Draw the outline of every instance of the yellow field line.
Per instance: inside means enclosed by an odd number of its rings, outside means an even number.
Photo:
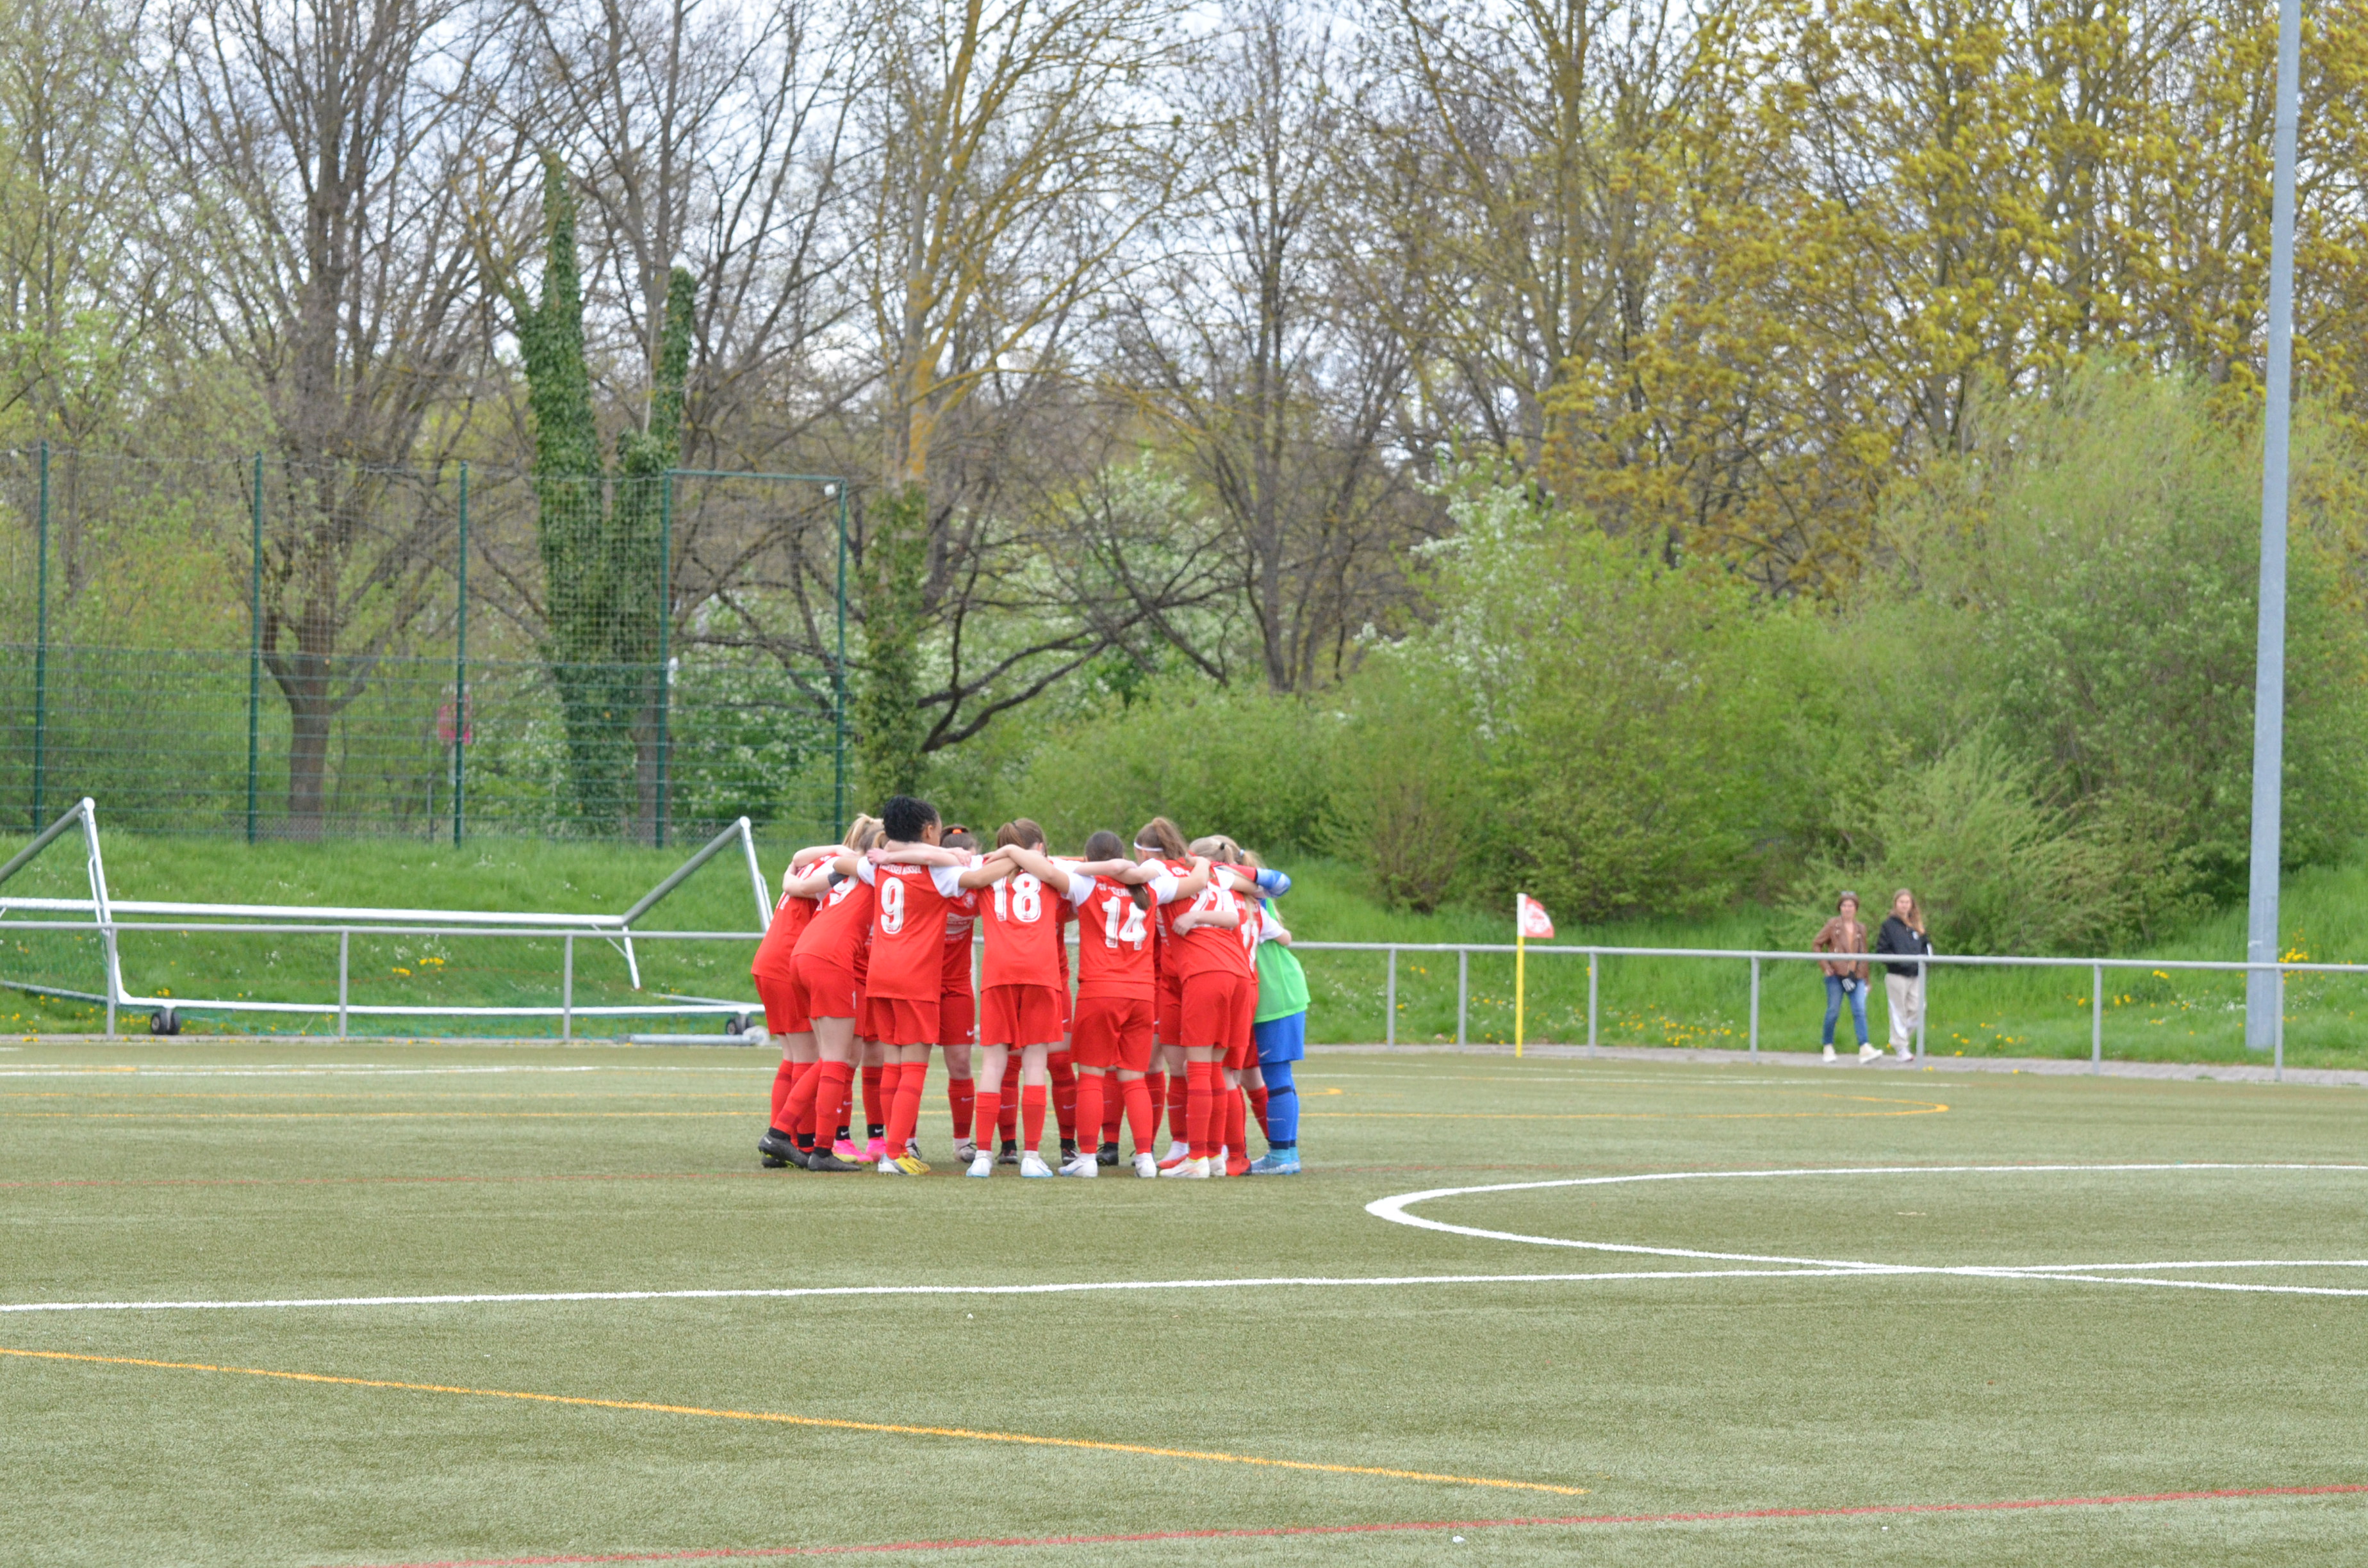
[[[882,1423],[534,1392],[416,1383],[273,1369],[0,1347],[0,1357],[222,1373],[319,1384],[436,1393],[894,1435],[941,1437],[1087,1450],[1571,1495],[1585,1495],[1588,1488],[1375,1467],[1341,1465],[1081,1439],[948,1427]]]

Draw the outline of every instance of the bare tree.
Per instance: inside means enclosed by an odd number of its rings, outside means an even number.
[[[466,428],[485,335],[471,306],[477,269],[467,234],[461,173],[503,145],[485,69],[488,34],[456,0],[187,0],[170,15],[149,153],[176,177],[176,217],[208,261],[188,299],[228,354],[252,377],[270,410],[284,476],[266,509],[264,658],[291,716],[288,830],[302,837],[321,831],[331,728],[421,609],[422,557],[447,536],[439,511],[395,491],[389,467],[442,460]]]

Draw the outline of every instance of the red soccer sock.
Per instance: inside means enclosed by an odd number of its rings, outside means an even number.
[[[1115,1096],[1106,1096],[1107,1078],[1098,1074],[1081,1074],[1078,1085],[1076,1107],[1076,1125],[1082,1129],[1099,1129],[1102,1121],[1105,1097],[1115,1100]],[[1081,1144],[1081,1152],[1092,1153],[1090,1149]]]
[[[1021,1146],[1024,1152],[1033,1152],[1041,1148],[1048,1099],[1048,1085],[1023,1083],[1020,1095]]]
[[[789,1119],[777,1123],[783,1131],[791,1132],[804,1144],[811,1145],[817,1122],[816,1098],[821,1080],[820,1062],[802,1064],[802,1070],[794,1074],[791,1089],[785,1101],[782,1114]]]
[[[1250,1108],[1260,1129],[1262,1140],[1268,1138],[1268,1116],[1269,1090],[1261,1084],[1248,1090]]]
[[[829,1124],[835,1131],[835,1142],[848,1142],[851,1129],[849,1119],[854,1104],[856,1069],[850,1064],[845,1067],[847,1076],[840,1082],[836,1114]],[[818,1101],[827,1102],[827,1093],[818,1096]]]
[[[948,1079],[947,1095],[955,1142],[975,1141],[973,1131],[975,1124],[975,1079],[968,1077]]]
[[[974,1096],[975,1116],[975,1131],[974,1140],[978,1150],[993,1153],[1002,1103],[1001,1092],[977,1089]]]
[[[925,1088],[927,1067],[925,1062],[900,1064],[896,1090],[887,1126],[887,1153],[892,1158],[904,1156],[916,1127]]]
[[[1121,1082],[1120,1086],[1126,1117],[1133,1133],[1134,1148],[1138,1153],[1157,1153],[1153,1145],[1156,1136],[1157,1110],[1145,1079]]]
[[[785,1130],[782,1119],[784,1108],[789,1098],[795,1081],[795,1063],[785,1057],[778,1065],[776,1075],[771,1086],[768,1127],[775,1130]]]
[[[832,1144],[832,1133],[839,1125],[854,1070],[848,1062],[822,1062],[807,1078],[816,1086],[810,1108],[813,1117],[811,1129],[815,1147],[825,1150]]]
[[[870,1129],[884,1128],[889,1102],[887,1097],[886,1080],[890,1069],[883,1065],[867,1065],[862,1069],[861,1081],[865,1121]]]
[[[1007,1092],[1002,1096],[999,1114],[996,1119],[999,1137],[1006,1142],[1017,1142],[1019,1096]]]
[[[1167,1079],[1167,1118],[1170,1142],[1190,1142],[1190,1103],[1191,1072],[1189,1063],[1186,1073],[1170,1075]]]
[[[1193,1158],[1205,1158],[1214,1153],[1211,1125],[1215,1107],[1216,1065],[1212,1062],[1194,1062],[1188,1064],[1186,1124],[1190,1154]]]
[[[1240,1159],[1246,1153],[1246,1107],[1242,1092],[1237,1087],[1221,1090],[1221,1102],[1224,1112],[1224,1129],[1221,1140],[1227,1149],[1229,1161]]]
[[[1074,1142],[1078,1125],[1077,1117],[1078,1076],[1071,1051],[1062,1051],[1050,1053],[1048,1062],[1051,1099],[1062,1141],[1064,1144]]]
[[[1114,1146],[1117,1141],[1122,1112],[1123,1095],[1118,1081],[1112,1076],[1105,1075],[1102,1080],[1104,1089],[1099,1142]]]

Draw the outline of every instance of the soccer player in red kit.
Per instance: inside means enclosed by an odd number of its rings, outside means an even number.
[[[840,876],[834,870],[834,885],[793,947],[792,990],[814,1026],[819,1062],[793,1088],[784,1114],[794,1119],[798,1143],[809,1170],[843,1172],[862,1168],[832,1152],[832,1134],[857,1068],[856,1022],[860,1005],[860,984],[856,969],[859,950],[868,943],[875,900],[872,887],[856,876]],[[878,837],[877,821],[863,816],[848,835],[851,849],[868,849]]]
[[[948,1104],[952,1121],[956,1160],[966,1167],[976,1151],[973,1137],[975,1094],[973,1060],[976,1017],[973,968],[973,940],[980,908],[980,892],[972,888],[948,906],[939,1002],[939,1043],[946,1060]],[[968,829],[958,824],[946,828],[939,840],[941,847],[959,852],[975,864],[977,841]]]
[[[804,1164],[795,1146],[794,1130],[784,1126],[786,1104],[798,1080],[814,1067],[817,1054],[810,1018],[804,1014],[792,980],[794,944],[830,886],[825,862],[840,846],[825,846],[798,850],[784,874],[781,895],[752,965],[752,976],[764,1008],[768,1032],[781,1042],[783,1054],[772,1088],[768,1131],[758,1144],[762,1165],[769,1169]]]
[[[1142,1177],[1158,1174],[1150,1148],[1155,1120],[1143,1078],[1154,1046],[1153,1017],[1157,982],[1151,910],[1199,892],[1205,871],[1181,882],[1156,862],[1139,866],[1125,858],[1117,835],[1104,831],[1090,835],[1082,863],[1065,867],[1033,849],[1015,846],[1010,852],[1019,867],[1066,899],[1079,919],[1078,987],[1072,1022],[1072,1047],[1079,1078],[1078,1126],[1099,1129],[1104,1096],[1114,1092],[1124,1100],[1136,1145],[1135,1169]],[[1091,1177],[1099,1175],[1096,1151],[1079,1148],[1061,1166],[1062,1176]]]
[[[985,1057],[976,1078],[977,1151],[968,1174],[978,1178],[991,1176],[994,1161],[988,1151],[1000,1108],[1008,1062],[1014,1049],[1020,1052],[1021,1176],[1032,1178],[1053,1176],[1039,1153],[1048,1099],[1047,1056],[1063,1043],[1064,1026],[1063,928],[1070,914],[1060,896],[1008,858],[990,857],[999,876],[982,900],[985,941],[980,1000],[980,1040]],[[996,846],[1042,847],[1044,835],[1033,822],[1019,818],[998,830]]]
[[[1246,1074],[1256,1069],[1255,1021],[1258,995],[1256,946],[1262,902],[1255,868],[1248,865],[1237,844],[1221,835],[1193,842],[1192,853],[1212,858],[1214,880],[1235,895],[1241,920],[1235,932],[1241,981],[1225,1028],[1224,1052],[1219,1062],[1218,1097],[1212,1117],[1212,1138],[1221,1145],[1221,1159],[1212,1156],[1212,1176],[1236,1176],[1248,1174],[1244,1093]]]
[[[1224,1137],[1221,1103],[1223,1070],[1245,985],[1237,929],[1242,922],[1241,905],[1222,877],[1213,877],[1170,924],[1177,939],[1172,950],[1180,984],[1180,1034],[1188,1063],[1188,1158],[1160,1172],[1163,1177],[1208,1179]]]
[[[1176,937],[1171,924],[1182,906],[1173,904],[1156,907],[1158,988],[1155,1009],[1156,1043],[1148,1082],[1154,1097],[1155,1114],[1165,1108],[1172,1144],[1159,1162],[1164,1167],[1182,1161],[1190,1155],[1187,1138],[1188,1068],[1181,1035],[1180,976],[1176,966]],[[1137,860],[1156,861],[1173,876],[1190,874],[1190,857],[1178,829],[1171,820],[1159,815],[1145,823],[1134,835],[1133,851]]]
[[[883,1151],[876,1168],[882,1174],[925,1175],[928,1167],[908,1153],[926,1078],[928,1050],[938,1042],[948,911],[964,892],[984,886],[1004,873],[1005,867],[990,863],[966,869],[907,861],[908,851],[935,847],[941,834],[938,812],[925,801],[903,795],[892,797],[882,807],[882,835],[880,845],[860,858],[842,858],[838,864],[875,888],[867,985],[875,1037],[891,1056],[882,1067],[894,1075]]]

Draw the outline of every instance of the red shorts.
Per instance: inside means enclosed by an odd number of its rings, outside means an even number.
[[[987,1045],[1024,1046],[1037,1044],[1061,1046],[1064,1030],[1064,999],[1056,988],[1042,985],[1009,984],[986,987],[980,995],[980,1041]]]
[[[865,1004],[868,1017],[866,1038],[892,1046],[928,1046],[939,1043],[940,1023],[939,1000],[918,1001],[910,999],[867,996]]]
[[[1186,977],[1182,985],[1179,1031],[1180,1042],[1189,1049],[1230,1050],[1235,1018],[1239,1010],[1235,994],[1245,987],[1240,976],[1221,971],[1212,971]]]
[[[943,993],[939,1001],[939,1043],[947,1046],[973,1044],[975,1036],[976,1006],[972,992],[965,989]]]
[[[1139,1073],[1147,1072],[1154,1043],[1152,1012],[1153,1003],[1144,999],[1111,998],[1081,998],[1076,1002],[1073,1023],[1073,1051],[1076,1065],[1086,1068],[1112,1069]]]
[[[1234,1012],[1230,1023],[1224,1066],[1239,1071],[1256,1065],[1258,1061],[1255,1041],[1255,1016],[1257,1008],[1258,988],[1254,978],[1238,979]]]
[[[763,1007],[768,1033],[777,1036],[811,1032],[812,1022],[805,1010],[805,995],[789,974],[758,976],[756,984]]]
[[[814,954],[800,955],[794,960],[792,994],[802,1005],[798,1010],[809,1018],[854,1019],[859,1017],[860,989],[852,970]]]
[[[1178,1046],[1182,1044],[1181,1028],[1182,1006],[1179,987],[1163,984],[1158,992],[1155,1013],[1157,1041],[1161,1045]]]

